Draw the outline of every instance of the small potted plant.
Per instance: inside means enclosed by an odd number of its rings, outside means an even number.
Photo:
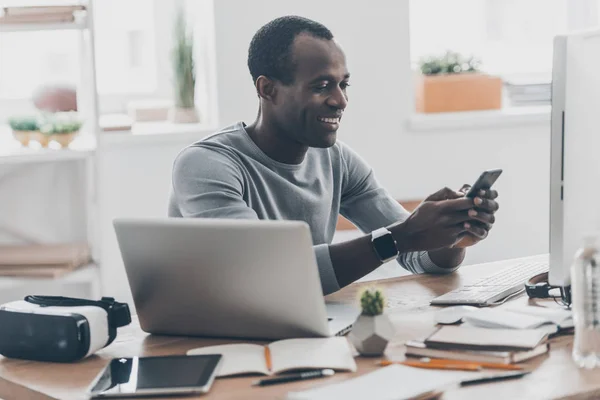
[[[174,85],[174,106],[169,113],[169,118],[172,122],[179,123],[194,123],[199,121],[198,114],[195,105],[195,91],[196,75],[193,50],[194,46],[194,41],[192,33],[188,32],[184,10],[180,8],[177,14],[174,36],[175,44],[172,50],[172,62]]]
[[[481,72],[479,61],[473,57],[467,57],[455,52],[448,51],[443,56],[431,56],[420,60],[419,65],[420,72],[416,85],[416,108],[417,112],[429,113],[500,109],[502,101],[502,81],[500,77],[492,76]]]
[[[45,136],[47,141],[56,141],[64,148],[68,147],[78,133],[83,123],[77,118],[76,113],[67,112],[65,113],[56,113],[47,118],[40,128],[41,133]]]
[[[8,123],[12,130],[13,137],[18,141],[24,146],[28,146],[31,139],[37,139],[37,135],[39,132],[39,127],[38,122],[35,116],[14,116],[8,119]]]
[[[356,349],[361,355],[370,356],[379,356],[383,354],[388,343],[394,335],[394,328],[387,315],[383,313],[385,306],[385,300],[381,291],[377,289],[366,289],[361,293],[360,300],[362,311],[354,324],[349,336],[350,340]]]

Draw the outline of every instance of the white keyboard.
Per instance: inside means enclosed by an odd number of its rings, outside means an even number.
[[[431,301],[431,305],[452,305],[463,304],[481,306],[486,306],[499,301],[517,292],[524,290],[524,284],[532,277],[537,274],[548,271],[548,261],[530,260],[532,261],[516,260],[514,264],[507,267],[494,274],[467,285],[461,287],[436,298]]]

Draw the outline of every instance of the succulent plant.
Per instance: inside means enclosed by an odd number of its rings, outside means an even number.
[[[366,289],[361,293],[360,300],[363,315],[374,316],[382,314],[384,309],[385,303],[385,299],[381,291],[377,289]]]
[[[67,134],[76,132],[82,127],[82,121],[78,120],[77,113],[69,112],[61,113],[50,114],[46,116],[41,124],[40,129],[41,132],[46,135],[61,134]]]
[[[39,125],[36,116],[14,116],[8,119],[8,123],[11,128],[15,131],[36,131],[39,129]]]
[[[174,35],[175,45],[172,51],[172,65],[174,76],[174,85],[175,105],[180,108],[192,108],[195,104],[195,89],[196,75],[193,51],[194,42],[192,33],[188,32],[183,8],[179,8],[177,16]]]
[[[422,74],[426,75],[457,74],[467,72],[478,72],[480,69],[480,61],[473,57],[466,57],[456,52],[448,51],[446,53],[440,56],[431,56],[423,58],[419,61],[419,67]]]

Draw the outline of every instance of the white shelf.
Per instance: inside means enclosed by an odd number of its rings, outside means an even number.
[[[57,143],[50,143],[51,148],[43,148],[39,145],[36,147],[33,143],[28,147],[24,147],[17,141],[13,139],[11,134],[0,129],[0,165],[11,164],[17,164],[43,162],[53,162],[85,159],[94,153],[96,147],[94,138],[90,135],[82,134],[73,141],[68,148],[63,149],[58,146],[53,146]]]
[[[458,112],[423,114],[415,113],[409,119],[407,124],[410,131],[447,131],[462,129],[499,128],[514,126],[550,124],[551,106],[535,106],[527,107],[510,107],[499,110]]]
[[[87,28],[86,22],[70,22],[68,23],[42,23],[4,24],[0,24],[0,32],[16,32],[39,31],[67,30],[82,30]]]
[[[7,289],[25,285],[29,285],[37,283],[48,284],[56,283],[65,284],[65,283],[70,284],[85,283],[94,284],[99,278],[99,274],[98,267],[92,263],[79,268],[58,278],[25,277],[4,277],[0,276],[0,289]]]
[[[125,131],[111,131],[101,132],[98,138],[99,144],[103,146],[118,146],[129,145],[138,146],[141,144],[159,144],[170,143],[174,141],[188,141],[190,144],[207,136],[216,132],[218,128],[202,123],[177,124],[168,122],[135,122],[131,130]]]

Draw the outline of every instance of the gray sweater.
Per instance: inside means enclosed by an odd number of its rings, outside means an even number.
[[[294,165],[277,162],[261,151],[246,132],[242,122],[224,129],[183,149],[174,162],[172,180],[173,186],[169,206],[169,217],[261,219],[266,220],[301,220],[307,222],[310,227],[323,290],[326,295],[339,289],[329,253],[329,246],[334,235],[339,214],[344,216],[365,233],[407,218],[409,214],[376,180],[372,170],[362,158],[340,141],[330,148],[310,148],[301,164]],[[397,259],[400,265],[413,273],[448,273],[454,270],[437,267],[431,260],[426,252],[403,253]]]

